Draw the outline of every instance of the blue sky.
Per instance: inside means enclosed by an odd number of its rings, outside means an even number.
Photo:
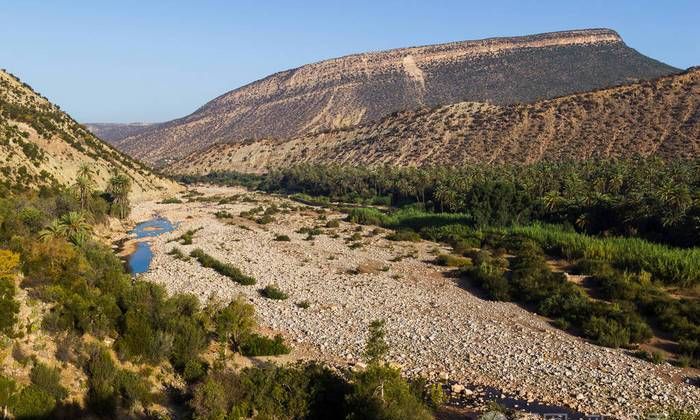
[[[328,58],[357,52],[497,36],[519,35],[576,28],[605,27],[616,29],[630,46],[645,54],[680,68],[700,64],[700,1],[597,1],[500,1],[496,0],[462,1],[286,1],[74,1],[0,0],[0,66],[17,75],[82,122],[162,121],[186,115],[216,96],[277,71]]]

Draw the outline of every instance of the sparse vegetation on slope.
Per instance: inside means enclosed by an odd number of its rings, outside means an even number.
[[[50,188],[58,185],[67,186],[75,180],[86,163],[91,166],[95,183],[101,189],[105,189],[112,171],[118,171],[128,178],[132,185],[136,197],[154,197],[168,190],[175,191],[178,187],[173,183],[153,173],[143,165],[102,142],[62,111],[9,73],[0,70],[0,162],[0,191]]]
[[[351,166],[420,166],[511,163],[526,164],[542,161],[562,161],[591,159],[624,158],[634,155],[668,158],[696,158],[700,153],[700,68],[679,75],[591,92],[586,92],[540,102],[503,106],[472,103],[460,103],[437,108],[403,112],[366,125],[279,140],[261,140],[245,143],[217,144],[170,165],[167,171],[177,174],[205,174],[212,171],[232,171],[258,173],[305,163],[325,165],[332,164]]]
[[[633,80],[647,80],[674,73],[678,70],[642,55],[626,46],[615,32],[607,29],[589,29],[507,38],[501,38],[408,48],[340,57],[281,72],[227,93],[209,102],[187,117],[154,126],[144,133],[113,142],[117,147],[140,159],[155,164],[166,163],[215,144],[228,141],[250,143],[262,138],[287,138],[310,133],[320,133],[374,121],[394,112],[468,101],[502,104],[518,104],[616,85]],[[276,152],[298,159],[304,155],[305,144],[299,144],[295,154],[283,149]],[[308,148],[309,155],[314,154],[313,148]]]

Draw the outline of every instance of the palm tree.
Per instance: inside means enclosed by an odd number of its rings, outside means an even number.
[[[61,223],[58,219],[55,219],[47,226],[39,232],[39,236],[42,240],[47,241],[58,238],[65,238],[65,233],[63,227]]]
[[[122,173],[114,173],[109,181],[108,190],[112,197],[112,203],[111,214],[123,220],[128,216],[130,209],[130,205],[128,196],[131,190],[131,183],[129,177]]]
[[[39,232],[39,236],[42,240],[47,241],[58,238],[65,238],[77,246],[81,246],[89,239],[89,235],[92,230],[92,226],[87,221],[82,213],[78,212],[70,212],[57,219],[53,220],[49,225]]]
[[[76,180],[72,187],[73,190],[77,193],[80,203],[82,212],[89,208],[90,198],[95,187],[95,183],[93,177],[93,171],[91,165],[84,163],[79,166]]]
[[[84,243],[88,233],[93,229],[87,221],[82,213],[76,212],[69,212],[61,217],[60,224],[65,236],[70,240],[77,245],[80,245]]]

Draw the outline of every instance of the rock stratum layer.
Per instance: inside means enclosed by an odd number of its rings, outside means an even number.
[[[113,170],[118,170],[132,179],[132,200],[150,199],[174,192],[181,188],[173,182],[154,174],[146,167],[101,141],[53,104],[11,74],[0,70],[0,187],[15,189],[35,189],[43,186],[71,184],[75,181],[80,164],[90,164],[94,172],[97,188],[104,189]]]
[[[300,163],[359,165],[457,165],[467,163],[529,163],[545,160],[561,160],[626,157],[636,155],[669,158],[692,158],[700,156],[700,69],[694,69],[678,75],[533,103],[505,106],[468,102],[444,106],[429,110],[402,112],[385,118],[379,122],[353,128],[297,137],[286,141],[265,140],[213,145],[206,151],[194,153],[170,166],[169,172],[184,174],[203,174],[213,171],[232,171],[262,173],[272,169]]]
[[[304,134],[368,123],[395,112],[469,101],[506,105],[539,100],[642,80],[651,79],[678,72],[674,68],[649,58],[626,46],[617,33],[606,29],[591,29],[542,34],[522,37],[498,38],[359,54],[324,61],[281,72],[227,93],[211,101],[187,117],[154,126],[140,134],[113,141],[115,147],[151,164],[161,165],[216,143],[266,138],[288,138]]]

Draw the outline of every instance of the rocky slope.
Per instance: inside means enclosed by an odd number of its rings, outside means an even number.
[[[9,73],[0,70],[0,186],[14,189],[37,188],[44,185],[68,185],[75,181],[78,168],[84,163],[91,164],[96,174],[97,188],[104,189],[112,170],[118,170],[128,175],[132,180],[132,200],[152,198],[177,191],[180,187],[171,181],[154,174],[146,167],[102,142],[60,109]]]
[[[272,168],[304,162],[373,165],[420,165],[476,163],[529,163],[541,160],[558,160],[629,156],[633,154],[654,155],[669,158],[687,158],[700,156],[700,69],[691,69],[683,74],[533,103],[504,106],[467,102],[430,109],[399,113],[385,118],[379,122],[353,128],[297,137],[286,141],[267,140],[215,145],[203,152],[195,153],[170,166],[167,170],[177,173],[203,174],[212,171],[229,170],[260,173]]]
[[[96,136],[101,139],[109,142],[140,134],[153,125],[149,123],[85,123],[85,127],[89,130]]]
[[[353,55],[324,61],[281,72],[227,93],[211,101],[187,117],[154,126],[143,133],[112,142],[117,148],[149,163],[162,164],[215,143],[265,138],[287,138],[308,133],[369,123],[394,112],[466,101],[486,102],[501,105],[533,101],[671,74],[678,70],[642,55],[625,45],[617,33],[606,28],[560,32],[520,37],[486,39]]]

